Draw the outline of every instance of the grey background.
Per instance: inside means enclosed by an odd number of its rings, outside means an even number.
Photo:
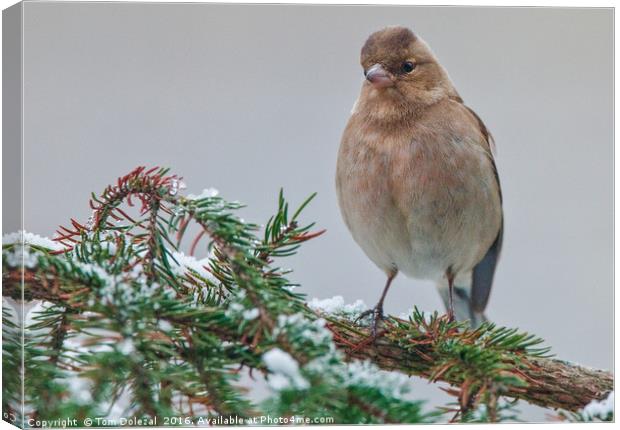
[[[213,185],[224,197],[249,204],[242,214],[247,221],[264,222],[273,211],[280,186],[296,204],[313,191],[320,193],[304,215],[329,231],[303,248],[299,256],[285,262],[310,298],[343,295],[349,303],[359,298],[374,305],[385,280],[354,243],[340,218],[334,190],[334,171],[339,140],[363,78],[358,61],[360,47],[370,32],[395,23],[409,26],[430,44],[467,103],[481,116],[494,135],[498,146],[497,161],[504,192],[506,227],[504,249],[487,315],[498,323],[540,334],[561,358],[611,370],[613,361],[612,179],[613,175],[613,17],[611,9],[200,5],[196,4],[100,4],[26,3],[24,13],[25,228],[50,237],[56,226],[73,217],[84,220],[89,216],[88,196],[137,165],[164,165],[183,175],[192,193]],[[387,299],[386,310],[397,315],[415,304],[427,311],[441,308],[440,298],[431,284],[398,277]],[[419,383],[419,396],[440,399],[438,389]],[[544,413],[527,407],[529,419],[544,419]]]
[[[22,229],[22,199],[23,193],[21,180],[22,176],[22,134],[22,125],[21,121],[22,113],[22,48],[21,44],[22,24],[22,5],[15,5],[4,10],[2,14],[2,136],[2,174],[3,178],[2,189],[2,216],[3,232]]]

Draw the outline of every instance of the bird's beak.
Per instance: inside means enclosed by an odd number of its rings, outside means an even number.
[[[393,82],[389,73],[385,70],[381,64],[375,64],[365,71],[365,75],[367,80],[376,88],[383,88],[388,87],[393,85]]]

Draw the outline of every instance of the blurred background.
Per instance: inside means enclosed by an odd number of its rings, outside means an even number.
[[[299,255],[284,262],[309,298],[342,295],[347,303],[360,299],[373,306],[384,284],[384,275],[368,260],[349,235],[339,213],[334,188],[335,163],[340,137],[363,79],[358,53],[368,34],[387,25],[407,25],[427,41],[447,69],[465,102],[481,116],[497,141],[497,162],[503,188],[505,215],[504,247],[487,313],[498,324],[521,328],[543,337],[559,357],[593,367],[613,369],[613,195],[613,17],[611,9],[322,6],[89,3],[25,3],[24,8],[24,63],[25,229],[48,237],[71,217],[85,221],[90,214],[88,196],[138,165],[164,165],[183,176],[191,194],[215,186],[224,198],[245,202],[244,219],[263,224],[274,211],[280,186],[294,205],[316,190],[319,194],[302,219],[315,222],[328,233],[302,247]],[[399,315],[415,305],[426,311],[444,310],[433,284],[397,277],[385,304],[387,312]],[[437,404],[447,398],[437,387],[418,380],[417,395]],[[546,411],[523,405],[524,419],[546,420]]]

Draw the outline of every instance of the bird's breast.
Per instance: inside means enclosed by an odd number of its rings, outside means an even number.
[[[387,271],[394,267],[415,278],[436,279],[442,276],[448,267],[458,270],[470,270],[482,257],[495,238],[501,219],[501,208],[492,163],[488,155],[476,144],[455,139],[447,140],[432,136],[432,129],[415,136],[360,129],[360,132],[345,133],[339,153],[337,172],[337,186],[339,202],[344,219],[354,238],[364,251],[380,268]]]

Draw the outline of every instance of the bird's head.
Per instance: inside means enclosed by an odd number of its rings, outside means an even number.
[[[388,27],[370,35],[361,51],[361,64],[366,78],[362,92],[366,97],[377,102],[390,103],[401,106],[411,106],[430,105],[442,98],[456,93],[446,72],[438,62],[427,44],[410,30],[404,27]]]

